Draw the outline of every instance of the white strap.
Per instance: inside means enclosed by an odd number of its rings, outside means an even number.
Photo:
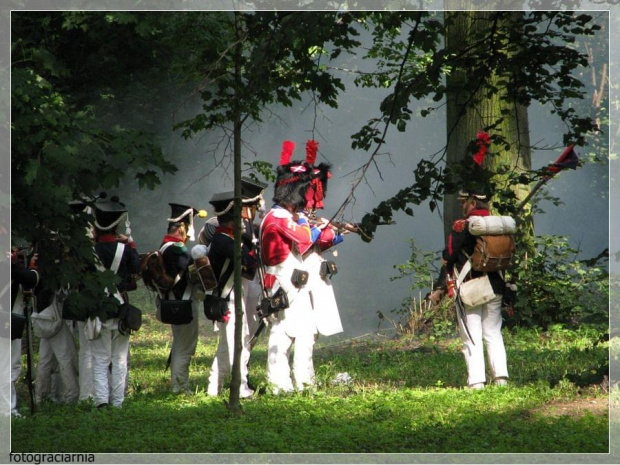
[[[191,295],[192,291],[192,287],[193,287],[189,279],[188,278],[184,293],[182,297],[182,300],[190,300]]]
[[[227,298],[232,290],[232,288],[234,285],[234,270],[233,270],[228,279],[221,292],[220,296],[224,298]],[[223,266],[221,275],[223,275],[228,266],[230,260],[227,258]]]
[[[115,256],[110,267],[110,270],[114,272],[116,274],[120,265],[123,255],[125,247],[125,244],[121,243],[118,243],[117,246]]]
[[[466,276],[469,272],[471,269],[471,259],[469,259],[463,266],[456,281],[456,285],[457,289],[460,288],[460,287]]]
[[[117,243],[117,245],[114,258],[111,265],[109,269],[110,270],[117,274],[118,268],[122,259],[123,254],[125,246],[125,244],[121,243]],[[101,263],[99,258],[96,254],[96,266],[99,271],[105,271],[106,269]],[[117,299],[121,304],[125,302],[117,288],[113,295]],[[109,289],[106,288],[106,292],[110,295]]]
[[[162,254],[163,254],[166,249],[170,246],[174,244],[174,242],[168,242],[164,244],[163,244],[159,250]]]
[[[11,310],[11,312],[21,315],[24,315],[24,303],[23,290],[21,286],[19,286],[17,294],[15,301]]]

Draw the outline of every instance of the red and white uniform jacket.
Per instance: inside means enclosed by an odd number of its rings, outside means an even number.
[[[276,266],[282,263],[288,258],[291,253],[302,255],[313,245],[311,229],[308,220],[302,215],[296,223],[293,219],[293,215],[287,210],[278,206],[274,206],[265,216],[261,224],[260,233],[261,248],[263,263],[268,267]]]
[[[302,215],[297,221],[293,221],[293,215],[285,209],[275,205],[265,216],[261,224],[260,231],[261,254],[266,274],[266,288],[272,288],[274,292],[278,287],[282,287],[286,293],[289,301],[289,308],[279,313],[277,318],[285,325],[286,331],[289,336],[294,337],[309,329],[312,325],[312,316],[307,286],[298,290],[290,280],[295,269],[305,270],[302,254],[308,251],[313,244],[311,229],[307,219]]]

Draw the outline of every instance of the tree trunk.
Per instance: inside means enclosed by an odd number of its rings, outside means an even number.
[[[242,123],[240,99],[242,94],[241,67],[242,54],[241,27],[241,16],[235,12],[235,26],[237,43],[235,49],[235,112],[233,132],[234,172],[234,254],[233,258],[234,270],[234,293],[235,315],[234,342],[234,351],[228,408],[233,414],[240,415],[242,411],[240,401],[241,368],[240,363],[242,347],[242,333],[244,313],[242,302],[242,281],[241,269],[242,265],[241,242],[242,231],[241,210],[242,205],[241,190],[241,133]]]
[[[457,163],[472,154],[466,149],[476,137],[477,132],[485,130],[492,136],[502,136],[506,144],[492,144],[483,166],[494,173],[502,166],[508,166],[511,171],[521,172],[531,170],[531,164],[528,117],[526,108],[510,98],[495,74],[490,73],[484,77],[484,83],[478,75],[473,79],[467,62],[469,54],[478,54],[477,63],[484,54],[484,47],[490,46],[480,41],[483,36],[487,40],[494,31],[514,26],[512,22],[522,12],[468,11],[452,11],[444,13],[447,25],[446,48],[456,55],[462,55],[457,61],[463,60],[460,66],[454,66],[454,72],[447,77],[447,160],[448,164]],[[446,236],[450,233],[453,222],[462,216],[455,194],[447,195],[444,202],[444,232]],[[534,233],[528,205],[525,233],[528,237]],[[505,187],[506,176],[495,175],[493,179],[499,189]],[[517,199],[523,199],[529,191],[529,186],[522,186],[516,190]],[[486,83],[498,89],[495,93],[489,92]],[[495,42],[494,47],[502,47],[501,42]]]

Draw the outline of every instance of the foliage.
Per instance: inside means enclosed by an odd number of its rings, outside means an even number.
[[[557,323],[567,324],[573,326],[585,323],[596,323],[607,327],[609,315],[609,275],[606,265],[600,262],[607,259],[604,257],[591,263],[576,258],[579,251],[569,246],[568,238],[560,236],[541,236],[535,238],[536,254],[525,257],[521,255],[517,259],[512,275],[518,286],[518,295],[514,319],[516,324],[530,327],[535,326],[546,328]]]
[[[414,12],[370,14],[366,24],[373,24],[374,44],[367,57],[378,60],[379,72],[359,78],[358,83],[365,86],[388,87],[392,90],[380,106],[381,116],[371,119],[353,138],[353,147],[368,150],[374,145],[383,143],[386,129],[382,133],[380,126],[394,124],[399,131],[404,131],[411,118],[410,101],[427,99],[440,103],[449,91],[458,94],[458,88],[449,89],[444,82],[444,76],[456,69],[468,69],[469,82],[476,83],[471,99],[498,94],[498,89],[489,77],[495,77],[507,89],[506,98],[527,106],[534,101],[544,104],[565,124],[564,144],[584,145],[586,135],[597,128],[590,115],[577,112],[570,102],[583,98],[583,82],[573,77],[576,71],[588,65],[587,54],[578,52],[573,45],[577,36],[592,36],[600,27],[592,22],[591,16],[574,12],[531,12],[516,16],[511,12],[496,11],[490,13],[489,24],[480,37],[470,37],[474,46],[459,54],[439,46],[450,25],[449,21],[440,22],[433,13]],[[470,160],[451,166],[440,167],[440,158],[436,160],[423,159],[414,170],[414,184],[399,190],[392,198],[383,201],[363,218],[363,226],[370,239],[378,223],[391,221],[394,211],[400,210],[413,216],[411,204],[418,205],[427,200],[432,211],[446,194],[454,192],[472,173]],[[501,124],[505,114],[482,129],[491,133],[491,150],[509,147],[512,142],[493,132],[493,128]],[[427,116],[441,104],[432,102],[419,116]],[[497,25],[509,19],[512,27],[502,28]],[[532,180],[527,176],[517,181],[527,185]],[[504,194],[510,196],[510,191],[504,189]],[[473,154],[473,146],[466,149]]]
[[[116,188],[130,176],[140,186],[152,189],[160,183],[161,175],[175,172],[176,168],[165,159],[155,137],[141,130],[116,124],[105,124],[95,107],[103,98],[110,98],[110,89],[126,78],[121,72],[135,71],[144,64],[142,49],[144,35],[148,36],[150,29],[134,15],[123,13],[43,12],[16,12],[12,17],[12,179],[13,236],[34,244],[39,255],[39,269],[44,287],[55,290],[68,284],[83,291],[80,297],[93,314],[103,315],[104,289],[117,278],[110,274],[94,273],[92,246],[85,233],[90,218],[84,214],[72,215],[68,205],[69,201]]]
[[[26,418],[12,419],[11,452],[186,453],[411,453],[606,453],[610,441],[607,414],[578,414],[577,405],[607,405],[607,394],[594,384],[583,385],[571,378],[601,369],[608,361],[608,344],[598,342],[601,333],[584,327],[576,330],[550,328],[548,332],[526,328],[504,333],[511,375],[509,388],[492,387],[476,392],[460,388],[466,381],[466,368],[458,345],[452,347],[422,346],[411,337],[392,340],[353,340],[333,345],[328,342],[316,345],[315,362],[318,384],[315,391],[277,396],[266,394],[266,338],[262,338],[253,351],[250,366],[250,381],[259,387],[259,394],[242,402],[245,416],[231,417],[222,400],[227,396],[210,397],[205,394],[209,370],[217,345],[217,335],[205,318],[200,321],[200,341],[191,368],[192,395],[176,395],[169,392],[169,373],[163,370],[169,351],[169,327],[154,320],[154,304],[142,287],[132,294],[132,303],[145,310],[143,328],[132,336],[129,392],[122,409],[98,410],[88,403],[69,406],[45,402],[34,416],[29,416],[26,389],[21,379],[17,384],[20,411]],[[351,382],[334,383],[339,373],[349,373]],[[572,410],[562,413],[562,406],[570,403]],[[544,413],[555,407],[559,414]],[[59,427],[62,431],[62,441],[58,440]]]
[[[222,14],[216,30],[220,37],[213,47],[211,39],[213,29],[208,18],[213,17],[210,12],[186,17],[189,25],[205,29],[205,35],[197,35],[202,39],[197,52],[178,57],[189,77],[204,82],[200,94],[203,104],[204,112],[175,126],[187,138],[198,132],[224,126],[235,121],[237,111],[242,112],[242,120],[261,122],[266,105],[277,103],[290,106],[306,92],[312,92],[320,102],[336,108],[338,91],[345,90],[340,79],[329,73],[322,61],[336,58],[344,50],[350,49],[359,44],[352,38],[358,34],[350,25],[354,18],[348,13],[339,14],[316,12],[262,12],[258,14],[236,14],[242,23],[241,40],[244,52],[237,64],[231,46],[237,39],[235,35],[235,16]],[[242,82],[236,80],[234,71],[236,64],[242,70]],[[205,70],[204,62],[217,64]],[[300,34],[300,30],[311,32],[307,34]],[[205,60],[203,53],[208,53],[209,57]]]
[[[454,334],[456,330],[455,311],[453,304],[449,299],[443,299],[438,305],[428,301],[426,297],[436,286],[445,284],[435,281],[435,277],[440,275],[436,265],[440,260],[440,252],[424,252],[416,244],[414,239],[410,239],[411,249],[411,254],[407,262],[394,266],[399,272],[398,276],[390,278],[393,280],[407,278],[411,279],[410,295],[404,299],[399,309],[393,311],[400,317],[394,324],[398,333],[405,334],[425,335],[431,340],[440,339],[446,336]],[[424,292],[425,298],[421,297]]]
[[[261,181],[255,173],[255,171],[262,176],[269,182],[274,182],[276,178],[274,169],[272,164],[268,162],[258,160],[251,163],[244,163],[250,171],[249,177],[257,181]]]

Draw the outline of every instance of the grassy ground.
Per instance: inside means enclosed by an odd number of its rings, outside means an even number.
[[[608,343],[599,341],[599,331],[584,329],[574,332],[559,328],[543,333],[528,329],[505,333],[511,379],[509,387],[490,387],[480,392],[463,389],[466,377],[465,366],[457,339],[448,339],[439,344],[414,338],[362,340],[318,343],[314,356],[318,384],[314,391],[276,397],[265,392],[266,339],[264,335],[252,354],[250,377],[261,393],[242,402],[244,413],[240,418],[230,416],[225,404],[228,392],[215,399],[205,395],[207,379],[217,340],[208,322],[201,315],[201,338],[191,369],[192,395],[174,395],[169,392],[169,372],[163,372],[170,344],[169,327],[156,321],[146,292],[138,290],[132,301],[145,310],[143,328],[132,337],[130,389],[122,410],[97,410],[87,403],[67,407],[46,402],[31,417],[23,382],[19,387],[20,410],[26,417],[12,420],[12,452],[88,452],[195,453],[200,452],[389,453],[607,453],[609,448],[608,399],[606,386],[598,384],[608,360]],[[339,373],[348,373],[353,380],[348,384],[332,383]]]

